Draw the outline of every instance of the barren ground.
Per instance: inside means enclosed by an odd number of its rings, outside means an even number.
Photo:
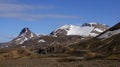
[[[84,61],[86,60],[78,61],[72,61],[62,62],[58,62],[58,58],[43,58],[39,59],[24,59],[10,60],[0,60],[0,67],[120,67],[120,61],[116,60],[88,60]]]

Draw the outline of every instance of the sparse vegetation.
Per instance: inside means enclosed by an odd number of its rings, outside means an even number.
[[[47,57],[49,58],[34,59],[21,59],[17,60],[19,59],[15,60],[1,60],[0,63],[0,67],[119,67],[120,63],[120,62],[119,62],[115,60],[95,60],[83,61],[85,60],[81,61],[72,59],[68,59],[64,61],[66,62],[58,62],[58,59],[60,58],[51,58]]]
[[[56,61],[61,62],[72,62],[84,60],[76,57],[67,57],[65,58],[61,58]]]

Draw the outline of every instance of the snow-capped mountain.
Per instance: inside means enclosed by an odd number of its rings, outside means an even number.
[[[112,27],[107,30],[96,37],[94,38],[89,39],[83,42],[79,42],[78,45],[72,45],[72,48],[71,45],[69,49],[74,49],[76,50],[72,51],[73,53],[75,56],[76,54],[74,54],[76,52],[78,55],[77,51],[78,52],[78,49],[80,52],[81,49],[84,50],[83,53],[79,53],[80,55],[87,58],[94,58],[99,56],[100,58],[104,58],[105,60],[105,58],[110,60],[111,58],[112,60],[115,59],[113,60],[118,59],[116,60],[120,59],[120,55],[119,57],[120,51],[120,21],[119,23]],[[87,51],[88,49],[88,53],[87,55]],[[89,52],[90,50],[91,54]],[[80,48],[75,48],[78,47]],[[94,57],[93,55],[94,52]]]
[[[56,36],[67,35],[77,35],[85,37],[91,36],[94,37],[98,35],[108,29],[110,28],[107,26],[108,25],[92,22],[94,23],[85,23],[82,25],[81,26],[77,25],[71,25],[73,24],[69,25],[65,25],[57,29],[50,34]]]
[[[19,36],[12,40],[14,41],[18,44],[22,44],[26,41],[34,37],[37,37],[37,35],[30,31],[29,28],[23,28],[19,35]]]
[[[98,38],[109,38],[115,35],[120,34],[120,22],[114,26],[100,35],[99,34]]]

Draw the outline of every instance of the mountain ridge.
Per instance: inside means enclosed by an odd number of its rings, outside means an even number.
[[[62,26],[51,32],[50,34],[54,36],[68,35],[75,35],[84,36],[82,37],[90,36],[94,37],[106,30],[110,28],[108,26],[103,24],[97,23],[93,22],[95,23],[84,23],[83,25],[79,26],[80,25],[75,25],[71,24]]]
[[[2,43],[2,44],[6,44],[1,46],[3,48],[4,47],[8,47],[14,45],[22,45],[23,43],[23,46],[25,42],[30,40],[35,39],[42,37],[47,36],[50,38],[51,38],[51,36],[55,37],[52,35],[42,35],[38,36],[34,33],[31,31],[30,30],[28,27],[24,27],[26,28],[23,28],[18,36],[11,41],[6,43]],[[93,32],[97,33],[99,32],[100,34],[102,31],[95,27],[99,27],[99,25],[105,26],[106,27],[106,29],[105,27],[105,31],[108,27],[107,27],[104,25],[103,24],[95,23],[84,23],[84,24],[80,26],[78,25],[68,24],[70,25],[65,25],[59,28],[62,29],[66,29],[64,30],[61,30],[60,30],[59,34],[63,34],[64,31],[66,33],[64,34],[68,34],[67,33],[65,30],[68,30],[71,28],[73,28],[73,30],[70,32],[74,31],[74,27],[75,28],[77,28],[76,32],[74,33],[76,34],[77,31],[78,33],[78,30],[84,27],[86,28],[82,30],[86,32],[82,34],[86,34],[85,33]],[[81,39],[81,36],[77,35],[68,35],[68,37],[66,37],[66,35],[64,35],[59,38],[67,39],[65,38],[71,38],[72,37],[74,41],[74,38],[77,38],[79,40],[77,37],[80,37],[80,41],[81,40],[85,40],[91,38],[91,36],[83,37]],[[92,28],[92,31],[90,30],[91,31],[87,31],[87,30]],[[80,31],[78,34],[81,33]],[[95,32],[97,31],[95,30],[99,31],[97,32]],[[39,40],[40,42],[42,41],[40,40]],[[104,31],[104,27],[103,29]]]

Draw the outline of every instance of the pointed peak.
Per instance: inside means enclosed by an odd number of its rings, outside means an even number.
[[[26,28],[23,28],[19,35],[19,36],[25,33],[31,32],[28,27],[24,27]]]
[[[21,30],[30,30],[28,29],[30,28],[26,27]]]
[[[26,28],[23,28],[19,35],[17,35],[19,36],[12,40],[14,41],[18,44],[22,44],[26,41],[34,37],[37,37],[37,35],[30,31],[28,27],[24,27]]]

